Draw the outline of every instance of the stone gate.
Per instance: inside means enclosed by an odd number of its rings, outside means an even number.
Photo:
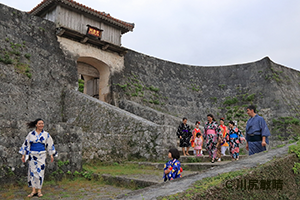
[[[133,30],[134,24],[125,22],[115,18],[106,13],[97,11],[71,0],[44,0],[29,12],[32,14],[54,22],[57,25],[56,34],[60,43],[62,48],[73,54],[76,59],[77,57],[78,78],[84,80],[84,93],[106,102],[111,103],[110,86],[110,76],[116,71],[121,71],[124,67],[124,56],[128,50],[121,46],[121,38],[123,34]]]

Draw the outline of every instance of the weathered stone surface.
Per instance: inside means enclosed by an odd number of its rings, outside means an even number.
[[[258,61],[250,63],[236,65],[213,67],[206,67],[185,65],[169,62],[152,57],[133,51],[129,51],[125,57],[125,69],[120,73],[115,73],[112,77],[112,85],[114,93],[114,104],[124,108],[123,102],[129,100],[181,118],[184,116],[192,121],[199,120],[204,121],[208,113],[214,114],[216,118],[222,117],[239,121],[239,125],[244,126],[248,117],[245,111],[245,106],[252,104],[256,104],[260,114],[265,117],[269,125],[272,125],[272,119],[286,116],[299,117],[300,105],[300,72],[272,62],[268,57]],[[237,98],[235,101],[227,102],[233,98]]]
[[[145,158],[150,160],[157,159],[163,159],[167,154],[168,149],[173,146],[176,146],[176,128],[169,126],[161,126],[116,107],[76,91],[70,91],[66,93],[64,115],[68,122],[71,124],[82,127],[84,134],[82,139],[83,151],[83,159],[89,160],[96,159],[106,161],[114,159],[119,160],[131,158]]]
[[[120,108],[125,110],[136,115],[146,119],[160,125],[165,125],[169,126],[178,127],[181,122],[182,122],[182,118],[176,117],[156,110],[150,107],[139,104],[133,101],[125,100],[127,99],[121,99],[123,100],[119,101],[119,106]],[[194,122],[188,121],[189,126],[194,126]]]
[[[76,64],[74,60],[60,49],[55,34],[56,27],[53,23],[17,10],[10,8],[0,4],[0,39],[1,43],[0,50],[0,116],[0,184],[18,180],[19,179],[26,179],[27,173],[27,162],[25,166],[21,161],[21,156],[18,152],[27,135],[30,130],[26,128],[26,122],[35,120],[37,118],[43,118],[46,124],[45,130],[49,132],[53,138],[59,155],[55,162],[51,163],[47,159],[46,176],[48,176],[59,169],[63,171],[73,171],[81,169],[81,140],[82,130],[78,127],[62,123],[63,119],[63,91],[67,89],[75,89],[77,82]],[[59,167],[57,163],[59,160],[63,162],[69,160],[69,164]]]

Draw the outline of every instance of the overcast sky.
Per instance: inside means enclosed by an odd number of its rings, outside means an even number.
[[[214,66],[238,64],[256,61],[268,56],[275,62],[294,69],[300,70],[300,0],[76,0],[76,1],[99,11],[105,12],[118,19],[135,24],[134,30],[123,35],[122,40],[122,45],[127,48],[152,56],[177,63],[201,66]],[[1,0],[1,3],[23,11],[29,11],[43,0]]]

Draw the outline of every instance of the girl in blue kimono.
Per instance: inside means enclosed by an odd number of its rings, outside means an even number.
[[[44,122],[41,118],[27,124],[29,128],[35,128],[35,130],[31,131],[27,136],[19,152],[22,156],[22,162],[25,163],[27,159],[29,160],[28,165],[29,163],[28,172],[28,186],[32,188],[32,193],[27,196],[32,197],[36,195],[39,197],[43,196],[41,189],[43,184],[44,178],[46,156],[46,152],[48,152],[51,158],[51,162],[55,161],[53,157],[57,155],[56,151],[54,147],[53,141],[51,137],[48,133],[43,130],[44,126]]]
[[[171,160],[168,161],[164,166],[164,177],[163,175],[164,181],[171,180],[182,177],[181,173],[182,171],[181,165],[179,161],[178,160],[180,157],[179,151],[177,149],[173,148],[174,149],[170,149],[169,152],[168,156]]]

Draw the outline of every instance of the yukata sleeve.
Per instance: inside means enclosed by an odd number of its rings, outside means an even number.
[[[268,136],[269,136],[271,135],[267,125],[264,119],[262,117],[260,122],[261,128],[261,135],[262,137],[266,137],[266,143],[269,144]]]
[[[189,141],[192,136],[192,132],[189,126],[188,127],[188,131],[189,135],[188,133],[189,137],[188,135],[189,139]]]
[[[179,139],[182,134],[182,126],[180,124],[177,131],[177,135]]]
[[[227,132],[225,136],[226,142],[229,142],[230,138],[230,136],[229,138],[230,132]]]
[[[167,179],[167,175],[169,174],[165,174],[165,169],[166,171],[169,167],[170,166],[169,161],[168,162],[164,164],[163,174],[163,178],[165,182]]]
[[[195,139],[195,137],[193,137],[197,134],[194,134],[195,132],[193,129],[191,139],[189,140],[194,141]]]
[[[172,169],[170,173],[172,175],[168,177],[170,177],[170,180],[177,178],[178,175],[180,175],[180,169],[181,165],[180,162],[175,162],[175,164],[174,164]]]
[[[245,142],[245,139],[241,131],[239,130],[238,131],[238,135],[239,141],[241,144],[244,140]]]
[[[26,136],[25,140],[22,145],[19,151],[20,154],[28,156],[30,152],[30,145],[31,147],[30,142],[30,136],[31,132]]]
[[[222,135],[222,131],[220,127],[216,126],[216,130],[215,128],[217,136],[220,137],[221,136],[222,138],[223,133]]]
[[[56,150],[54,146],[53,140],[49,133],[47,133],[47,137],[45,147],[46,147],[46,151],[47,151],[49,155],[57,156],[57,154]]]
[[[25,155],[25,162],[27,161],[29,157],[31,144],[30,141],[30,136],[31,132],[26,136],[25,140],[22,145],[19,151],[20,154]]]
[[[204,129],[203,136],[204,140],[206,140],[207,134],[207,124],[204,125]]]

